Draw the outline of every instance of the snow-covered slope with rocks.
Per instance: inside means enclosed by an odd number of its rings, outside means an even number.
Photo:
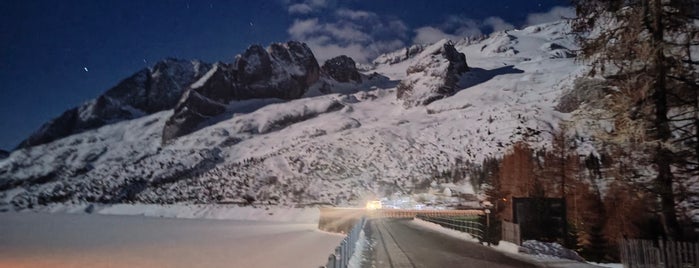
[[[163,142],[194,132],[214,118],[219,116],[229,110],[228,105],[232,101],[275,98],[285,100],[297,99],[305,94],[311,86],[318,81],[320,74],[320,68],[311,50],[306,44],[295,41],[284,43],[273,43],[266,49],[259,45],[253,45],[247,48],[242,54],[237,56],[235,62],[228,64],[219,62],[200,79],[191,85],[174,108],[174,114],[166,123],[163,133]]]
[[[426,105],[439,99],[447,97],[455,93],[457,87],[457,83],[461,75],[469,70],[464,54],[457,51],[451,41],[447,40],[442,40],[428,47],[413,59],[413,64],[408,67],[406,71],[407,77],[401,80],[397,87],[397,98],[404,100],[404,106],[409,107],[419,105]]]
[[[8,158],[0,160],[0,204],[21,208],[54,202],[153,203],[176,203],[253,202],[284,205],[313,204],[357,204],[365,198],[400,193],[408,194],[426,190],[434,174],[451,169],[458,162],[481,162],[485,157],[502,155],[515,141],[525,140],[536,146],[544,145],[560,119],[568,116],[555,111],[558,98],[583,68],[564,52],[576,48],[565,23],[553,23],[494,35],[479,41],[457,41],[454,48],[465,55],[471,70],[461,75],[453,94],[425,105],[406,108],[396,96],[396,85],[408,77],[407,69],[425,58],[419,53],[430,53],[424,46],[416,47],[405,57],[390,57],[362,75],[362,82],[333,82],[329,91],[320,93],[321,80],[300,99],[287,101],[275,100],[232,101],[228,103],[230,112],[210,125],[166,143],[161,143],[164,124],[174,113],[170,110],[108,125],[41,145],[14,151]],[[449,191],[473,193],[467,181]],[[392,54],[406,56],[405,49]]]

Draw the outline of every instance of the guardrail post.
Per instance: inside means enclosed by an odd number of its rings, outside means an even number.
[[[348,241],[346,237],[343,242],[342,251],[342,267],[347,267],[347,255]]]
[[[330,254],[328,258],[328,260],[326,264],[325,268],[337,268],[336,263],[336,255],[334,254]]]
[[[330,254],[326,268],[345,268],[349,265],[349,261],[351,257],[355,252],[356,243],[358,242],[359,236],[366,222],[366,218],[362,217],[352,228],[343,239],[338,247],[336,247],[334,254]]]
[[[342,248],[341,244],[340,246],[336,248],[335,253],[335,268],[339,268],[342,267],[341,260],[341,246]]]

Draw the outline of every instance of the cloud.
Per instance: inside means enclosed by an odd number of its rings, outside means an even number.
[[[415,35],[413,39],[413,43],[420,44],[433,43],[443,39],[448,39],[453,41],[457,41],[468,37],[479,36],[483,34],[480,28],[482,23],[468,18],[451,15],[453,16],[448,16],[444,22],[438,26],[426,26],[414,29]]]
[[[575,9],[571,7],[556,6],[547,12],[541,13],[532,13],[527,16],[526,24],[531,25],[540,24],[549,22],[558,21],[564,18],[573,18],[576,16]]]
[[[490,18],[486,18],[483,22],[483,24],[492,28],[492,30],[496,32],[499,31],[511,30],[515,28],[512,24],[508,23],[501,18],[499,17],[488,17]]]
[[[413,43],[422,44],[433,43],[443,39],[455,40],[459,40],[463,37],[446,33],[440,29],[430,26],[424,26],[426,27],[421,27],[415,30],[416,35],[413,39]]]
[[[308,14],[314,11],[312,7],[308,5],[303,3],[298,3],[300,4],[294,4],[289,6],[288,9],[289,14]]]
[[[411,37],[411,29],[401,20],[395,17],[381,16],[371,11],[342,8],[337,9],[337,3],[332,0],[285,0],[290,14],[299,16],[287,30],[290,38],[307,43],[320,62],[339,55],[346,55],[361,63],[367,63],[381,54],[394,51],[404,47]],[[470,37],[482,36],[484,32],[509,30],[515,27],[499,17],[490,17],[481,21],[459,16],[449,16],[439,25],[425,25],[412,31],[414,35],[412,39],[412,43],[433,43],[445,38],[455,41]]]
[[[336,11],[337,16],[341,18],[345,18],[353,20],[357,20],[370,19],[377,17],[378,16],[374,13],[365,11],[357,10],[353,10],[345,9],[344,8]]]
[[[287,9],[289,14],[296,15],[304,15],[319,11],[327,7],[328,2],[327,4],[326,0],[304,0],[303,2],[297,3],[286,2],[285,4],[290,4]]]
[[[415,35],[412,42],[418,44],[433,43],[443,39],[448,39],[453,41],[457,41],[465,38],[482,36],[485,33],[492,31],[502,31],[514,29],[514,25],[510,24],[500,17],[489,17],[481,21],[479,21],[461,16],[450,15],[446,18],[444,22],[436,26],[425,26],[414,29]]]
[[[407,37],[408,27],[405,23],[400,20],[395,19],[397,20],[392,20],[390,21],[386,30],[388,30],[402,38],[406,38]],[[382,29],[378,29],[376,30],[380,30]]]
[[[307,43],[314,53],[317,59],[321,62],[336,56],[345,55],[352,57],[355,61],[366,64],[380,54],[394,51],[405,46],[403,40],[407,38],[409,29],[401,20],[387,17],[380,17],[375,13],[367,11],[342,8],[327,16],[322,16],[318,18],[296,19],[287,31],[291,38]]]
[[[335,38],[342,41],[357,42],[364,42],[371,41],[372,38],[366,33],[362,32],[360,27],[354,24],[349,23],[345,23],[341,24],[332,23],[324,25],[324,30]]]
[[[292,38],[300,40],[306,39],[310,35],[320,30],[321,28],[316,17],[312,19],[302,20],[296,19],[287,31]]]

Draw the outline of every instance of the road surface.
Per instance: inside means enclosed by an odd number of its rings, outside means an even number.
[[[522,267],[537,267],[529,263],[509,257],[503,253],[477,244],[473,242],[469,242],[442,234],[411,223],[412,219],[378,219],[369,221],[365,232],[373,244],[372,250],[371,263],[366,263],[362,266],[381,268],[398,268],[441,267],[445,268],[454,267],[485,267],[489,268]]]
[[[0,213],[0,268],[12,267],[219,267],[318,267],[325,264],[329,255],[345,236],[316,230],[316,223],[300,224],[229,220],[155,218],[139,216],[116,216],[73,214],[15,213]]]

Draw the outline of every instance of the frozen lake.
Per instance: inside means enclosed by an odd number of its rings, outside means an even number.
[[[0,267],[305,267],[318,267],[325,264],[329,253],[339,244],[344,236],[317,231],[315,223],[294,223],[227,220],[155,218],[151,217],[72,214],[27,213],[0,213]]]

